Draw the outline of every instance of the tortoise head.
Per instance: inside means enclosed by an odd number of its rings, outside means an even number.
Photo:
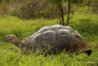
[[[17,38],[17,36],[13,34],[9,34],[11,35],[5,35],[5,37],[4,37],[6,41],[8,41],[16,45],[17,47],[21,48],[21,49],[25,54],[28,49],[27,45],[23,44],[23,42]]]
[[[18,44],[22,43],[21,42],[17,37],[16,35],[11,34],[9,35],[5,35],[5,40],[9,41],[9,42],[13,43],[18,46]]]

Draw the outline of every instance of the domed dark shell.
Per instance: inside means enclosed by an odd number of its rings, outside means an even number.
[[[43,27],[38,31],[28,38],[26,39],[24,43],[25,43],[32,47],[32,51],[37,51],[47,53],[59,53],[64,50],[68,51],[69,52],[80,52],[88,50],[90,47],[83,39],[79,32],[77,32],[77,31],[72,29],[71,27],[67,26],[58,25],[54,25],[52,26],[47,26]]]

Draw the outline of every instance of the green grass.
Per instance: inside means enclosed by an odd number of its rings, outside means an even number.
[[[82,35],[85,40],[92,46],[93,52],[91,56],[86,56],[88,55],[82,54],[83,53],[76,55],[78,54],[74,54],[62,53],[58,55],[50,55],[46,57],[45,57],[42,55],[31,54],[29,55],[25,55],[21,52],[19,48],[10,43],[5,41],[4,38],[5,35],[8,34],[13,34],[17,35],[20,39],[23,39],[31,35],[35,32],[42,27],[46,25],[51,25],[59,23],[60,22],[56,19],[51,20],[43,19],[27,20],[22,20],[18,18],[10,16],[6,17],[4,17],[0,18],[0,66],[98,66],[98,48],[94,47],[98,44],[98,16],[94,14],[84,14],[76,13],[72,16],[74,16],[71,21],[70,26],[79,31]],[[82,15],[80,16],[80,18],[78,14]]]

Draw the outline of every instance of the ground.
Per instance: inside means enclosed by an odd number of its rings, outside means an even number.
[[[4,39],[4,35],[9,34],[14,34],[18,36],[19,38],[23,40],[24,39],[32,34],[42,27],[46,25],[51,25],[59,23],[59,20],[57,19],[51,19],[53,20],[46,19],[40,18],[42,19],[34,19],[26,20],[22,20],[18,18],[10,16],[5,17],[1,17],[0,20],[0,66],[84,66],[82,65],[87,66],[98,66],[98,47],[95,46],[98,46],[98,15],[94,14],[82,14],[78,13],[82,16],[79,17],[77,12],[75,15],[74,13],[74,17],[71,20],[71,21],[69,25],[73,28],[77,30],[81,33],[83,37],[86,41],[86,42],[92,46],[93,53],[89,56],[86,56],[88,55],[82,53],[80,54],[74,54],[64,53],[64,52],[58,55],[50,55],[46,57],[45,57],[42,55],[38,55],[34,54],[26,55],[21,52],[19,48],[9,42],[6,42]],[[66,16],[65,17],[66,19]]]

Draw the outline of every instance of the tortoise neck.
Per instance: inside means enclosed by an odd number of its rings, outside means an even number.
[[[18,39],[13,42],[11,43],[13,43],[18,47],[22,47],[23,42],[20,40]]]

